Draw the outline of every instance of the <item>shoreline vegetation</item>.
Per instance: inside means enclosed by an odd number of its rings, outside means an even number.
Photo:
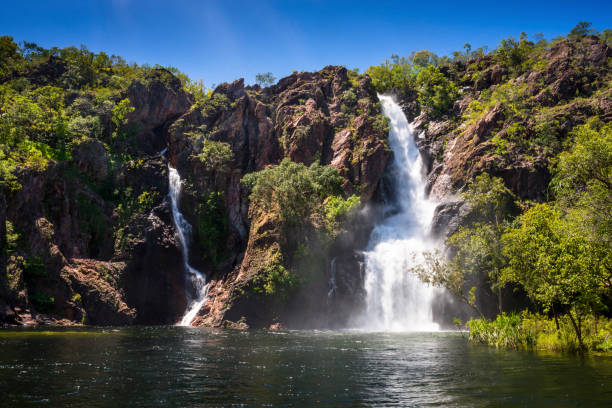
[[[612,319],[599,316],[586,316],[582,322],[582,347],[577,337],[573,326],[569,318],[562,316],[556,320],[540,314],[523,311],[524,312],[498,315],[493,321],[482,318],[469,320],[466,324],[469,341],[474,344],[482,344],[499,348],[519,350],[544,351],[567,353],[586,353],[600,355],[612,356]]]

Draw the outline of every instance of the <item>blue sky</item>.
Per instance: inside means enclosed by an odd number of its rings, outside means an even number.
[[[473,49],[485,45],[494,48],[501,38],[510,35],[518,37],[522,30],[530,34],[543,33],[547,39],[565,34],[579,21],[590,21],[596,29],[612,28],[612,1],[513,1],[504,2],[488,1],[366,1],[262,1],[114,0],[46,1],[24,0],[3,0],[0,9],[0,35],[11,35],[18,41],[35,42],[44,47],[78,45],[84,44],[93,51],[121,55],[129,61],[177,67],[194,79],[204,79],[207,86],[243,76],[248,84],[254,82],[255,74],[269,71],[279,78],[290,74],[292,70],[316,70],[330,64],[339,64],[363,70],[394,54],[407,55],[412,51],[428,49],[442,55],[461,49],[466,42],[471,43]]]

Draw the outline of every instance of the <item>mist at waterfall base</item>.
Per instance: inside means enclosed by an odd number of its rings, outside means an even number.
[[[414,133],[400,106],[391,96],[379,95],[384,113],[390,121],[389,144],[393,154],[393,160],[388,170],[388,178],[393,185],[394,197],[393,202],[386,204],[388,215],[374,227],[364,255],[365,265],[365,311],[357,320],[357,326],[369,330],[398,331],[438,331],[438,324],[434,323],[432,313],[432,303],[436,294],[441,291],[420,281],[418,277],[408,271],[415,262],[418,262],[421,252],[435,248],[437,243],[430,239],[428,231],[435,211],[436,203],[429,200],[426,195],[425,186],[426,175],[423,161],[415,142]]]
[[[187,308],[181,320],[177,325],[189,326],[206,301],[207,297],[207,288],[205,276],[189,264],[189,242],[191,235],[191,226],[185,219],[179,209],[179,202],[182,189],[182,181],[177,170],[169,166],[169,194],[176,233],[180,242],[183,258],[186,277],[185,283],[187,303]]]

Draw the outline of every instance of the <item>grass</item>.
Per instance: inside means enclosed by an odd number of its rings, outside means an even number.
[[[472,343],[483,344],[500,348],[517,349],[540,350],[568,353],[577,353],[581,351],[574,330],[568,317],[560,316],[558,320],[559,326],[558,330],[554,319],[542,315],[525,312],[518,314],[502,314],[492,321],[481,319],[472,319],[467,324],[469,331],[469,339]],[[612,355],[612,320],[601,317],[589,316],[584,320],[583,335],[586,352],[602,353]]]

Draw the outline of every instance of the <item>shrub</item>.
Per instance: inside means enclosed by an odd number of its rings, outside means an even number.
[[[324,198],[340,192],[343,179],[338,173],[337,169],[332,166],[322,166],[316,162],[308,167],[301,163],[297,163],[285,158],[279,165],[253,173],[247,174],[242,181],[251,191],[250,198],[253,203],[265,211],[278,210],[282,220],[285,226],[301,226],[316,212],[320,212]]]
[[[377,92],[383,93],[395,89],[404,94],[408,94],[415,91],[415,80],[416,72],[411,63],[406,58],[401,58],[397,55],[393,55],[390,60],[386,60],[378,66],[372,66],[365,72],[371,77],[373,85]]]
[[[418,100],[421,107],[429,110],[435,116],[439,116],[447,112],[453,105],[458,95],[458,89],[454,82],[441,73],[440,70],[432,65],[430,65],[425,68],[420,70],[416,78],[416,84],[418,91]]]
[[[270,72],[266,72],[268,73],[260,73],[256,75],[256,83],[262,87],[270,86],[274,84],[276,77]]]
[[[233,153],[229,144],[224,142],[209,140],[211,139],[204,138],[202,142],[202,149],[198,157],[207,171],[216,171],[225,172],[229,170],[229,164],[233,158]]]

